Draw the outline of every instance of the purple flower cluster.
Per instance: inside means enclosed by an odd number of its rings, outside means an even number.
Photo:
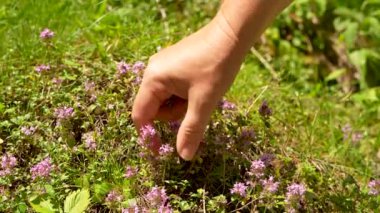
[[[124,176],[126,178],[130,178],[135,176],[138,172],[138,168],[129,166],[127,166],[126,169]]]
[[[44,30],[40,32],[40,38],[44,40],[51,39],[53,36],[54,38],[55,33],[49,29],[47,28],[44,29]]]
[[[124,208],[122,209],[122,213],[133,213],[148,212],[144,210],[146,209],[141,209],[136,205],[134,205],[128,208]]]
[[[136,76],[133,82],[135,85],[139,85],[142,81],[142,78],[140,76]]]
[[[96,150],[97,145],[96,144],[95,138],[94,135],[95,137],[95,132],[87,132],[89,133],[85,133],[82,138],[83,138],[85,145],[86,148],[90,150]]]
[[[174,148],[168,144],[163,144],[159,149],[159,155],[163,156],[161,157],[166,157],[173,153],[174,152]]]
[[[32,180],[34,180],[39,177],[44,178],[45,178],[51,175],[50,174],[53,168],[53,166],[51,162],[51,158],[49,156],[42,161],[37,164],[31,168]]]
[[[348,139],[351,133],[352,129],[351,125],[347,123],[347,124],[344,125],[341,130],[342,130],[343,136],[345,140]]]
[[[11,170],[17,165],[17,160],[13,155],[9,154],[6,154],[2,156],[1,160],[1,164],[0,177],[3,176],[5,176],[11,174]]]
[[[259,108],[259,114],[264,117],[268,117],[272,115],[272,110],[269,106],[267,102],[268,101],[263,101],[263,102]]]
[[[146,199],[152,207],[156,207],[156,208],[169,206],[165,204],[168,202],[168,197],[166,194],[166,190],[163,188],[161,188],[156,186],[152,188],[145,196]]]
[[[37,129],[37,128],[32,126],[28,127],[24,126],[21,128],[21,132],[26,135],[29,136],[33,134],[34,134]]]
[[[123,75],[127,73],[127,72],[131,70],[131,65],[127,63],[124,61],[119,61],[121,62],[117,63],[117,67],[118,73],[119,75]]]
[[[66,106],[62,107],[56,108],[54,113],[57,118],[61,120],[69,118],[73,116],[74,114],[74,109],[71,107],[67,107]]]
[[[358,131],[353,131],[353,130],[350,124],[347,123],[346,125],[342,127],[343,139],[346,140],[350,138],[351,135],[351,139],[352,143],[356,143],[360,142],[363,138],[363,133]]]
[[[118,74],[117,72],[117,77],[121,77],[121,76],[126,74],[126,73],[131,71],[135,74],[133,82],[135,84],[140,84],[142,80],[140,73],[144,70],[146,66],[145,66],[144,62],[140,61],[135,62],[132,66],[124,61],[119,61],[121,62],[117,63],[117,68]]]
[[[368,183],[369,191],[370,189],[369,194],[372,195],[379,195],[380,191],[380,179],[376,180],[373,180]]]
[[[145,68],[145,63],[141,61],[136,61],[138,62],[135,62],[132,68],[132,71],[137,74],[144,70]]]
[[[264,162],[263,161],[259,159],[259,160],[252,161],[251,164],[250,170],[249,173],[251,176],[256,176],[258,178],[262,177],[264,174],[265,169],[266,167]]]
[[[95,82],[91,81],[86,81],[85,84],[85,91],[88,92],[93,92],[95,88],[96,84],[95,86]]]
[[[232,189],[230,190],[231,194],[235,194],[241,196],[241,197],[245,197],[246,195],[246,191],[248,187],[245,183],[240,182],[236,182],[238,183],[235,183]]]
[[[256,136],[254,129],[250,128],[243,128],[241,131],[241,138],[248,139],[254,139]]]
[[[261,182],[265,192],[268,192],[273,193],[277,192],[279,186],[279,182],[275,182],[273,176],[270,176],[269,179],[261,180]]]
[[[121,202],[123,200],[123,196],[117,191],[116,190],[112,190],[112,191],[108,193],[107,197],[105,199],[106,202],[114,203],[115,202]]]
[[[306,187],[302,184],[301,184],[294,183],[287,187],[286,200],[284,200],[288,203],[294,203],[298,202],[302,200],[306,191]]]
[[[171,207],[169,206],[171,205],[161,205],[158,210],[158,213],[172,213],[173,211]]]
[[[219,107],[224,110],[232,110],[236,109],[236,105],[233,103],[226,100],[222,100],[219,104]]]
[[[152,124],[148,124],[144,126],[140,129],[139,145],[140,144],[142,146],[148,146],[152,145],[153,140],[157,133],[155,129]]]
[[[60,85],[63,81],[61,78],[55,77],[52,79],[52,83],[56,85]]]
[[[41,73],[47,71],[49,71],[51,69],[50,65],[46,65],[43,64],[36,66],[35,69],[36,72]]]
[[[275,158],[276,156],[274,154],[266,153],[264,154],[260,157],[261,162],[262,160],[266,166],[270,165]]]
[[[180,127],[181,123],[180,121],[170,121],[169,124],[169,126],[171,130],[173,133],[177,133]]]
[[[143,213],[156,212],[156,211],[153,211],[153,209],[150,209],[150,210],[144,207],[138,207],[137,205],[133,205],[127,208],[123,208],[122,210],[122,213]],[[170,206],[171,205],[161,205],[157,210],[157,212],[158,213],[172,213],[173,211]]]
[[[351,138],[351,139],[353,143],[357,143],[361,141],[363,138],[363,133],[359,132],[353,132]]]

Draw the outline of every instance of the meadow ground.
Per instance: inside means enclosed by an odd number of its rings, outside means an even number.
[[[143,70],[143,64],[148,62],[149,56],[193,32],[212,18],[218,8],[219,1],[195,0],[191,1],[173,0],[159,1],[76,0],[46,1],[29,0],[18,1],[4,0],[0,4],[0,154],[2,161],[0,168],[0,212],[80,212],[86,209],[90,212],[135,212],[135,208],[161,212],[205,212],[223,212],[256,210],[260,212],[304,211],[309,212],[376,212],[380,204],[380,166],[380,93],[375,74],[371,73],[369,60],[360,60],[364,51],[376,50],[375,29],[362,27],[357,19],[345,19],[342,10],[334,11],[334,27],[321,25],[330,10],[327,1],[297,1],[278,18],[247,57],[234,84],[213,116],[200,151],[193,162],[183,162],[173,151],[176,129],[180,123],[157,123],[155,131],[146,134],[146,140],[153,134],[160,134],[165,144],[159,157],[154,157],[139,140],[130,118],[131,108]],[[339,6],[364,14],[371,1],[345,2]],[[380,23],[377,17],[363,22],[376,26]],[[366,72],[351,67],[355,65],[366,66]],[[46,27],[55,34],[48,34],[40,35]],[[354,26],[338,27],[350,22]],[[379,56],[371,53],[374,59]]]

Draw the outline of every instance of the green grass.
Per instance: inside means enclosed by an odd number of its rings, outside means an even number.
[[[137,165],[146,165],[135,155],[126,158],[123,153],[134,153],[136,138],[130,118],[130,107],[136,90],[125,84],[131,81],[114,81],[115,63],[121,60],[131,62],[139,60],[145,61],[160,48],[168,46],[194,31],[208,21],[218,9],[218,1],[195,0],[191,1],[172,0],[156,1],[79,0],[75,1],[66,0],[58,1],[23,0],[19,1],[3,0],[0,5],[0,139],[6,142],[0,143],[0,155],[5,152],[20,153],[25,158],[18,174],[26,174],[32,163],[37,163],[45,153],[64,153],[61,147],[49,140],[63,142],[65,136],[56,136],[52,127],[53,109],[63,104],[70,105],[81,103],[85,105],[80,114],[73,125],[74,131],[86,131],[104,127],[104,134],[101,138],[106,153],[111,153],[109,159],[104,158],[104,163],[87,153],[70,156],[57,154],[56,161],[61,160],[63,168],[73,171],[76,181],[67,180],[65,176],[55,176],[52,185],[72,184],[87,180],[103,190],[112,188],[108,182],[105,187],[101,181],[109,179],[112,184],[126,188],[133,188],[132,184],[117,177],[122,175],[123,165],[117,164],[126,160]],[[379,160],[380,146],[380,92],[375,88],[347,94],[343,92],[340,84],[335,81],[328,81],[318,76],[324,71],[318,63],[309,63],[311,55],[290,41],[280,38],[280,27],[288,23],[280,18],[264,35],[268,41],[257,48],[266,65],[250,52],[234,84],[226,95],[227,99],[237,103],[239,112],[246,116],[243,120],[229,123],[218,116],[228,134],[236,132],[241,122],[252,126],[261,137],[256,150],[248,153],[254,156],[264,150],[274,150],[286,162],[297,162],[297,177],[315,176],[321,180],[328,177],[332,187],[338,186],[332,179],[341,179],[345,174],[354,176],[361,188],[366,188],[367,182],[372,178],[380,176]],[[193,205],[190,201],[200,194],[190,194],[186,184],[174,179],[183,175],[192,177],[197,186],[201,187],[194,175],[204,170],[195,168],[195,164],[183,166],[191,172],[186,173],[174,166],[167,165],[165,172],[158,170],[164,180],[173,173],[172,191],[182,191],[177,187],[183,187],[188,199],[178,199],[179,205]],[[209,163],[215,173],[205,176],[205,184],[216,185],[212,180],[224,173],[223,188],[237,180],[236,174],[226,174],[225,167],[228,162],[224,157],[223,164]],[[96,81],[99,91],[97,103],[89,104],[85,100],[87,96],[82,87],[86,80]],[[27,203],[26,198],[37,191],[35,186],[20,189],[23,194],[5,209],[22,209]],[[263,100],[267,100],[273,111],[269,128],[264,125],[257,112]],[[29,140],[22,136],[19,130],[22,125],[36,125],[44,131],[40,137]],[[363,134],[363,139],[356,143],[343,139],[342,127],[348,123],[353,130]],[[39,33],[46,26],[56,33],[51,45],[40,42]],[[34,66],[47,62],[53,67],[54,73],[44,76],[35,75]],[[56,188],[56,201],[61,202],[72,187],[64,185],[62,189]],[[51,84],[51,78],[61,76],[66,82],[56,90]],[[101,198],[91,208],[98,209],[106,192],[98,193]],[[108,103],[114,103],[117,110],[109,112],[105,109]],[[244,164],[237,159],[231,173]],[[20,184],[29,177],[20,176],[14,179]],[[275,80],[268,67],[274,69],[279,78]],[[148,180],[143,187],[154,186],[153,180]],[[148,167],[143,172],[147,177],[150,171]],[[0,184],[9,184],[8,180],[0,180]],[[346,201],[354,197],[347,194]],[[87,169],[87,174],[77,174]],[[213,195],[221,189],[216,187]],[[131,195],[142,192],[127,192]]]

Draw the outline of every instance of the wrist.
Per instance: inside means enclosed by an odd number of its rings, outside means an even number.
[[[231,27],[225,18],[219,12],[213,19],[210,23],[208,23],[205,27],[201,29],[201,33],[204,33],[202,37],[203,39],[214,51],[213,51],[222,62],[227,58],[229,62],[232,60],[237,62],[238,61],[242,62],[244,58],[250,47],[250,45],[242,41],[237,35]]]
[[[225,22],[224,27],[228,27],[242,48],[249,50],[253,43],[259,40],[260,37],[265,30],[271,23],[280,12],[288,5],[293,1],[291,0],[241,0],[237,1],[233,0],[224,0],[218,13],[215,18],[221,23]]]

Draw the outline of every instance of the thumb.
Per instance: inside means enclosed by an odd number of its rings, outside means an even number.
[[[202,141],[205,130],[210,119],[211,114],[214,108],[215,108],[216,102],[204,95],[192,97],[190,93],[188,104],[188,109],[182,122],[177,136],[177,151],[181,158],[185,160],[192,160],[195,154],[198,149],[200,142]]]

